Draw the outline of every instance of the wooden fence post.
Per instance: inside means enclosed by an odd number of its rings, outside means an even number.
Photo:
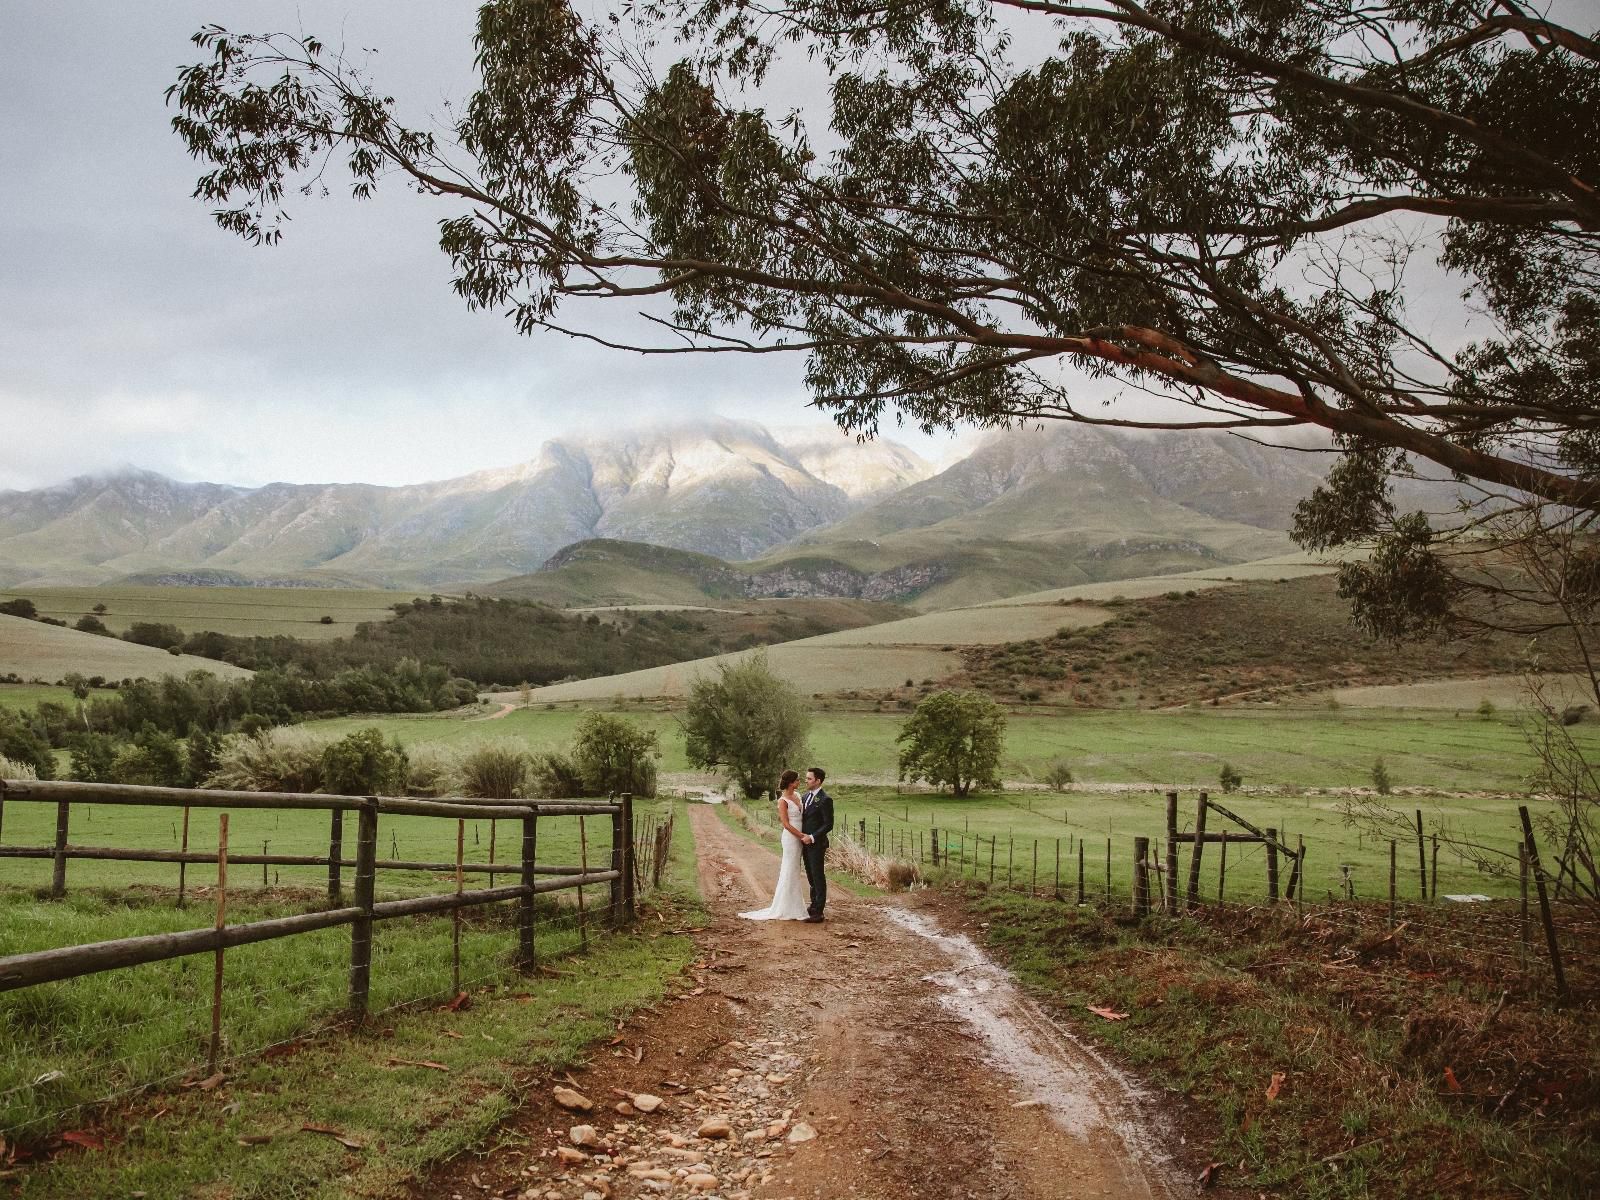
[[[1265,831],[1266,837],[1266,855],[1268,894],[1269,902],[1276,903],[1279,898],[1279,870],[1277,840],[1277,832],[1275,828],[1267,827]]]
[[[1225,889],[1227,851],[1229,834],[1226,828],[1221,833],[1219,864],[1219,872],[1217,892],[1217,901],[1219,905],[1223,902]]]
[[[1164,909],[1169,916],[1177,916],[1179,909],[1177,879],[1178,869],[1177,826],[1177,809],[1178,793],[1170,790],[1166,795],[1166,846],[1164,880]]]
[[[219,945],[215,952],[210,1044],[208,1056],[208,1075],[216,1075],[219,1058],[221,1009],[224,974],[224,949]],[[221,930],[225,923],[227,879],[228,813],[224,812],[219,815],[219,827],[217,861],[217,890],[214,929]]]
[[[1077,844],[1078,863],[1077,880],[1077,903],[1080,907],[1086,903],[1085,888],[1085,862],[1084,843],[1080,840]]]
[[[490,823],[491,829],[489,843],[488,863],[492,867],[495,862],[497,843],[497,820],[491,817]],[[488,883],[490,888],[495,888],[496,873],[492,869],[488,874]]]
[[[358,811],[357,845],[354,885],[354,900],[361,913],[352,924],[351,957],[349,984],[349,1007],[352,1015],[358,1022],[366,1017],[368,1006],[373,940],[373,913],[378,832],[378,814],[375,800],[369,796]]]
[[[637,920],[634,869],[634,843],[633,839],[634,819],[633,796],[630,792],[621,795],[624,851],[623,869],[623,921],[630,926]]]
[[[50,895],[52,899],[62,899],[65,893],[67,859],[66,854],[70,817],[70,801],[64,799],[58,801],[54,851],[54,862]]]
[[[536,964],[535,925],[535,895],[534,891],[537,842],[537,808],[535,814],[522,818],[521,883],[523,892],[518,901],[518,967],[524,971],[533,970]]]
[[[932,855],[931,864],[934,868],[938,868],[941,863],[939,836],[939,832],[936,827],[931,830],[931,845]]]
[[[1424,844],[1422,811],[1418,808],[1415,812],[1415,829],[1419,866],[1419,879],[1420,899],[1426,901],[1428,897],[1428,888],[1426,858]]]
[[[989,867],[989,878],[988,882],[992,885],[995,879],[997,838],[991,836],[991,851]]]
[[[1528,964],[1530,941],[1529,900],[1528,886],[1529,882],[1529,867],[1527,842],[1519,842],[1520,915],[1519,919],[1522,968],[1526,972]]]
[[[1397,912],[1397,842],[1391,838],[1389,845],[1389,926],[1392,930],[1396,924]]]
[[[1197,909],[1200,904],[1200,876],[1203,844],[1208,806],[1208,797],[1206,791],[1200,791],[1198,798],[1195,828],[1195,839],[1192,845],[1186,893],[1186,904],[1189,909]]]
[[[1431,863],[1429,893],[1429,900],[1437,900],[1437,879],[1439,839],[1436,832],[1431,837]]]
[[[1294,893],[1294,899],[1296,907],[1296,915],[1300,916],[1305,878],[1303,868],[1306,851],[1302,835],[1297,835],[1297,844],[1295,868],[1294,867],[1296,885]]]
[[[620,873],[622,861],[622,849],[620,844],[622,832],[622,815],[619,801],[613,795],[612,800],[619,806],[611,815],[611,850],[609,858],[609,870]],[[608,886],[608,924],[613,930],[621,926],[622,891],[622,881],[620,874],[611,880]]]
[[[462,907],[458,904],[452,911],[452,997],[459,997],[461,993],[460,970],[460,955],[462,924]],[[464,832],[464,819],[458,819],[455,872],[454,877],[456,895],[460,895],[463,890]]]
[[[180,847],[180,853],[187,854],[189,841],[190,807],[185,804],[182,815],[182,831]],[[181,910],[185,905],[186,877],[187,863],[180,861],[179,868],[179,879],[178,906]]]
[[[580,883],[577,888],[578,923],[580,934],[580,943],[582,951],[586,953],[588,948],[586,908],[585,907],[584,886]],[[588,871],[586,826],[585,816],[579,814],[580,848],[580,863],[581,875],[587,875]]]
[[[328,899],[332,902],[337,902],[341,894],[341,870],[342,846],[343,810],[336,808],[331,811],[330,823],[328,881]]]
[[[1133,891],[1133,912],[1136,917],[1148,916],[1150,905],[1147,859],[1150,839],[1146,837],[1134,837]]]
[[[1557,987],[1558,995],[1565,999],[1567,989],[1562,960],[1551,915],[1545,877],[1541,867],[1528,808],[1519,805],[1519,814],[1522,825],[1528,860],[1539,900],[1542,921]]]

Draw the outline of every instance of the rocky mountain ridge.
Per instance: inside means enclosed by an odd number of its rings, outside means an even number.
[[[272,484],[257,488],[176,481],[134,468],[27,492],[0,492],[0,586],[101,583],[135,576],[152,580],[415,586],[468,585],[534,570],[563,546],[594,537],[620,538],[691,550],[733,560],[749,559],[933,473],[932,468],[906,448],[885,442],[863,444],[810,432],[791,447],[753,423],[714,419],[670,427],[550,441],[525,463],[402,488],[360,484]]]

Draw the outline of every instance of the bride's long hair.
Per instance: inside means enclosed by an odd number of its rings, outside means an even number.
[[[796,770],[788,769],[783,772],[780,778],[780,792],[786,792],[791,786],[797,782],[799,778],[799,774]]]

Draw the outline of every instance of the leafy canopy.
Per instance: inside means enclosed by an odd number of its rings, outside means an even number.
[[[652,353],[801,353],[814,399],[847,430],[871,436],[887,418],[932,428],[1039,420],[1246,431],[1306,424],[1329,432],[1350,460],[1304,508],[1297,534],[1311,548],[1393,538],[1392,553],[1346,573],[1347,590],[1387,632],[1428,630],[1450,609],[1459,580],[1435,562],[1435,535],[1392,509],[1389,480],[1419,464],[1586,520],[1600,509],[1600,89],[1600,43],[1513,0],[1147,0],[653,0],[593,20],[564,0],[494,0],[481,6],[475,43],[480,84],[445,137],[406,127],[375,82],[315,39],[202,29],[193,40],[208,57],[182,71],[169,93],[175,128],[204,170],[195,190],[225,228],[267,244],[283,235],[286,188],[316,189],[342,165],[357,197],[393,176],[462,206],[440,229],[457,291],[470,306],[508,313],[523,331],[548,328]],[[1082,397],[1062,370],[1068,364],[1169,401],[1164,410]],[[809,70],[816,100],[806,111],[769,112],[768,82]],[[592,316],[596,300],[643,316],[625,330]]]
[[[697,677],[692,683],[682,723],[687,761],[694,767],[721,770],[739,787],[746,798],[758,798],[776,789],[780,773],[787,768],[802,770],[811,718],[805,703],[794,687],[771,672],[764,650],[739,660],[719,665],[714,675]]]
[[[902,747],[899,758],[900,780],[924,780],[936,786],[950,786],[957,797],[966,797],[973,787],[999,789],[999,769],[1007,720],[1001,707],[986,694],[975,691],[940,691],[920,701],[896,738]]]

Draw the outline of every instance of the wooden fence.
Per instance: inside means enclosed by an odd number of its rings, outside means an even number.
[[[638,875],[632,800],[626,795],[607,801],[507,801],[220,791],[66,782],[0,780],[0,835],[6,807],[15,803],[56,804],[55,839],[50,847],[0,846],[0,857],[52,859],[51,897],[65,895],[69,861],[98,860],[177,863],[181,872],[190,863],[216,862],[221,888],[229,865],[328,866],[331,909],[233,925],[223,923],[221,895],[213,927],[70,946],[0,958],[0,992],[209,951],[220,955],[228,948],[340,926],[352,927],[348,1010],[358,1020],[367,1013],[374,922],[517,901],[517,966],[525,971],[535,966],[536,896],[576,888],[581,913],[584,887],[607,885],[609,922],[617,927],[633,922]],[[170,807],[192,809],[223,810],[222,833],[217,854],[79,846],[68,840],[74,803]],[[515,862],[474,864],[441,863],[378,859],[380,819],[388,815],[519,822],[521,853]],[[328,811],[332,815],[328,855],[227,854],[226,810]],[[607,816],[611,823],[610,862],[602,869],[591,868],[585,851],[579,864],[553,865],[536,862],[541,818]],[[375,900],[376,872],[392,869],[454,871],[457,885],[451,892],[384,901]],[[463,891],[460,880],[464,872],[515,875],[517,883]],[[657,881],[665,855],[660,832],[670,837],[670,822],[653,828],[651,852]],[[356,813],[355,857],[342,854],[343,814]],[[353,869],[353,902],[342,905],[341,870]]]

